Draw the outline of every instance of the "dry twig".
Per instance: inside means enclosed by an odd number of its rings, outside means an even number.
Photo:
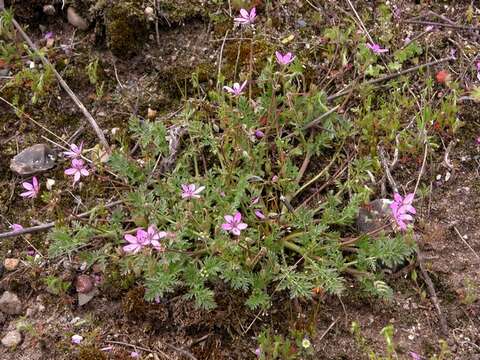
[[[6,233],[0,233],[0,239],[12,237],[24,234],[42,231],[47,230],[54,227],[57,221],[53,221],[48,223],[42,224],[35,226],[21,229],[21,230],[5,232]],[[97,207],[93,208],[83,213],[77,215],[73,215],[66,219],[71,220],[75,218],[80,218],[85,217],[89,215],[94,211],[95,211]],[[105,205],[104,204],[104,208],[109,208],[118,205],[124,202],[119,200]]]
[[[428,291],[433,304],[437,312],[439,318],[441,330],[444,336],[448,336],[448,326],[445,318],[441,309],[439,301],[432,281],[425,267],[422,253],[417,248],[417,258],[420,270],[423,278],[427,286]]]

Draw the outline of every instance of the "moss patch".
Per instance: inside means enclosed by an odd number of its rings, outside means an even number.
[[[123,58],[129,58],[136,54],[142,47],[147,36],[147,24],[145,16],[141,7],[134,2],[122,1],[112,6],[106,13],[106,20],[105,20],[107,36],[107,42],[108,46],[114,55]]]

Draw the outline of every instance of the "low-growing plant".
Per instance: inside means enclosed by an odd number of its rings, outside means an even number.
[[[253,309],[270,307],[272,292],[283,291],[293,298],[311,298],[315,288],[337,296],[345,290],[344,274],[353,269],[359,282],[368,293],[383,297],[391,296],[391,291],[378,272],[380,266],[395,267],[411,254],[414,244],[408,232],[392,238],[384,232],[374,238],[366,234],[353,244],[355,251],[345,251],[341,233],[349,232],[355,221],[359,206],[369,200],[371,190],[363,185],[378,168],[376,161],[370,157],[351,159],[349,152],[354,150],[346,144],[359,132],[353,123],[334,113],[327,116],[326,95],[314,87],[307,93],[302,92],[302,66],[294,56],[280,54],[283,59],[270,60],[256,81],[256,98],[245,97],[246,85],[237,84],[222,91],[211,91],[207,99],[197,99],[186,102],[184,112],[166,122],[141,121],[133,116],[129,123],[131,138],[140,146],[134,159],[130,154],[129,138],[121,138],[121,147],[110,156],[109,167],[129,185],[124,196],[125,212],[116,214],[115,223],[92,227],[79,225],[74,229],[58,228],[51,235],[50,255],[70,254],[87,244],[89,238],[100,236],[110,238],[118,245],[127,240],[120,266],[124,273],[132,273],[144,279],[146,299],[152,301],[180,289],[201,308],[210,309],[216,306],[214,287],[220,281],[228,284],[232,290],[244,293],[246,305]],[[322,180],[327,190],[317,197],[308,192]],[[332,174],[344,167],[348,174],[342,181],[332,180]],[[107,262],[105,252],[101,258]]]

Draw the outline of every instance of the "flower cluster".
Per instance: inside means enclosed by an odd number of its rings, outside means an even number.
[[[399,228],[403,231],[407,229],[408,222],[413,220],[412,215],[416,214],[416,209],[412,205],[414,195],[413,193],[407,194],[404,199],[399,193],[395,193],[393,202],[390,206],[395,221]]]
[[[123,249],[126,253],[131,253],[136,254],[145,247],[152,246],[155,250],[160,251],[164,251],[164,247],[159,240],[165,238],[167,235],[167,233],[163,231],[158,231],[154,225],[150,225],[146,231],[143,229],[138,229],[135,236],[129,234],[125,234],[124,238],[129,244],[124,246]]]
[[[250,10],[250,12],[242,8],[240,11],[240,16],[234,19],[236,23],[244,25],[251,24],[253,23],[256,17],[256,11],[255,7]],[[285,66],[291,63],[296,57],[290,52],[283,54],[276,50],[275,54],[278,64]],[[245,87],[248,81],[244,81],[242,84],[238,83],[234,83],[232,87],[228,86],[224,86],[223,89],[234,96],[238,96],[242,94]]]
[[[65,170],[65,174],[69,176],[73,176],[73,184],[79,181],[82,176],[86,177],[90,174],[86,166],[84,161],[80,158],[82,154],[83,148],[83,142],[78,147],[75,143],[70,145],[70,150],[63,153],[68,158],[72,159],[71,167]]]

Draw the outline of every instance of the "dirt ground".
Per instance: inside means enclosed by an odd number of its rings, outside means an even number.
[[[385,342],[379,331],[391,322],[395,327],[395,341],[400,359],[410,359],[409,351],[427,355],[439,353],[439,339],[447,340],[452,359],[480,360],[480,146],[475,146],[472,137],[480,135],[478,104],[461,103],[459,117],[467,125],[457,133],[457,145],[449,150],[448,159],[452,167],[447,167],[444,155],[448,147],[429,156],[423,180],[432,186],[431,195],[419,207],[416,228],[427,270],[434,284],[449,329],[448,336],[441,333],[437,312],[417,268],[418,278],[412,278],[415,261],[385,278],[394,290],[393,301],[387,302],[358,296],[353,289],[341,297],[323,297],[312,302],[293,302],[279,295],[271,311],[260,315],[245,308],[241,296],[219,289],[219,307],[211,312],[198,310],[177,293],[156,305],[143,301],[143,288],[134,286],[126,291],[103,284],[98,295],[84,307],[77,306],[74,290],[61,297],[48,292],[42,278],[51,274],[60,274],[66,280],[72,280],[81,265],[80,259],[72,258],[55,262],[42,258],[34,265],[25,261],[25,252],[33,243],[42,253],[47,247],[46,233],[31,234],[2,241],[0,258],[21,258],[22,262],[16,271],[2,273],[0,289],[14,291],[22,300],[25,310],[22,316],[6,316],[0,325],[1,333],[19,326],[25,336],[23,341],[15,350],[0,348],[0,359],[130,359],[130,352],[135,350],[154,359],[252,359],[257,343],[255,337],[265,324],[285,334],[287,329],[309,327],[314,335],[311,339],[317,359],[340,359],[349,360],[366,358],[350,332],[352,321],[358,321],[372,349],[382,352],[385,348]],[[46,1],[7,1],[6,5],[15,7],[18,20],[36,42],[40,43],[44,32],[51,31],[56,35],[55,46],[68,45],[52,60],[75,92],[108,134],[114,128],[124,128],[132,112],[146,117],[147,108],[152,108],[167,116],[181,107],[181,97],[189,92],[188,81],[193,71],[198,71],[205,88],[212,85],[217,72],[219,55],[222,51],[225,72],[237,56],[237,45],[225,41],[227,24],[210,22],[206,13],[213,5],[200,9],[192,5],[191,13],[182,14],[167,8],[159,24],[160,47],[156,41],[155,23],[149,24],[145,43],[127,59],[114,55],[109,47],[101,17],[85,10],[95,1],[84,1],[82,15],[92,23],[87,31],[81,31],[69,24],[59,1],[56,5],[57,15],[46,18],[41,9]],[[77,206],[87,209],[97,201],[94,190],[85,190],[84,203],[78,206],[73,197],[43,208],[37,213],[12,195],[22,180],[9,170],[10,159],[20,150],[33,143],[44,142],[42,130],[26,120],[19,120],[10,106],[0,102],[0,226],[7,230],[7,219],[33,219],[42,223],[56,219],[63,210]],[[68,139],[84,124],[83,116],[56,83],[42,105],[26,105],[26,111],[61,137]],[[295,47],[301,48],[307,41],[313,47],[323,40],[318,37],[321,25],[314,24],[303,30],[302,18],[310,23],[315,10],[305,1],[281,1],[275,8],[282,23],[290,23],[291,27],[282,30],[274,25],[270,37],[280,39],[296,33]],[[450,3],[397,1],[398,6],[412,17],[430,9],[446,13],[452,21],[459,22],[469,1],[462,2],[452,11],[444,8]],[[95,99],[95,87],[90,84],[84,68],[95,56],[101,60],[101,80],[105,82],[105,97]],[[77,348],[72,349],[70,338],[80,328],[90,330],[82,352]],[[312,82],[320,82],[322,73],[311,58]],[[0,96],[12,101],[14,93],[2,91],[5,79],[0,78]],[[82,136],[94,143],[94,135],[86,126]],[[342,75],[338,74],[332,87],[343,82]],[[62,174],[62,170],[53,169],[48,177]],[[366,2],[355,1],[360,10]]]

